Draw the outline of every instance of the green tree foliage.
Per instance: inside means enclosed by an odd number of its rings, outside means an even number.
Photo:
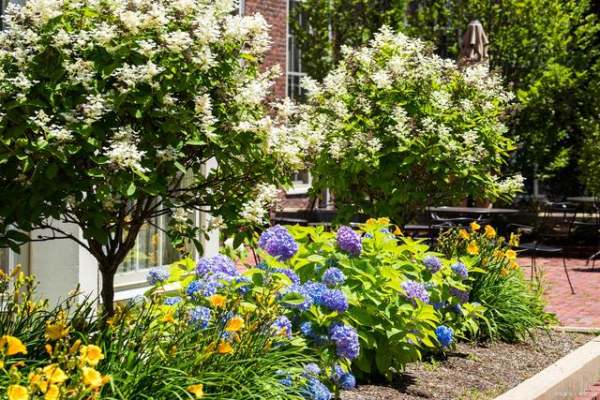
[[[272,194],[271,185],[282,185],[301,152],[293,143],[283,121],[268,117],[264,102],[271,84],[271,72],[259,72],[260,61],[269,45],[267,25],[262,16],[233,16],[233,2],[175,1],[31,1],[21,8],[7,8],[5,18],[8,28],[0,34],[0,214],[3,224],[27,231],[37,228],[48,229],[40,239],[74,239],[97,259],[103,279],[102,297],[109,314],[112,310],[114,273],[133,246],[141,227],[162,215],[172,216],[171,233],[177,245],[188,237],[198,242],[191,215],[202,209],[229,222],[239,221],[241,215],[255,223],[268,196],[256,192],[258,188]],[[84,238],[56,224],[52,220],[78,225]],[[14,243],[28,237],[12,232],[8,238]]]

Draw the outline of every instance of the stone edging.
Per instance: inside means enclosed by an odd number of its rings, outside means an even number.
[[[498,397],[494,400],[572,400],[579,394],[584,392],[590,385],[600,381],[600,335],[554,363],[539,373]]]

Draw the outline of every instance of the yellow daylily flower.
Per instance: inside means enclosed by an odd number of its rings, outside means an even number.
[[[469,240],[470,239],[470,235],[468,231],[465,229],[460,229],[459,231],[459,235],[462,239],[467,240]]]
[[[59,386],[52,384],[45,393],[44,400],[58,400],[60,396]]]
[[[506,257],[510,260],[515,260],[517,258],[517,254],[515,250],[510,249],[506,251]]]
[[[225,331],[230,332],[237,332],[244,328],[245,324],[244,319],[238,316],[233,316],[227,323],[225,329]]]
[[[366,222],[366,225],[373,225],[377,223],[377,220],[373,218],[369,218]]]
[[[8,356],[19,354],[27,354],[27,350],[25,345],[21,341],[21,340],[13,336],[5,335],[0,338],[0,347],[4,352],[4,347],[6,346],[5,354]]]
[[[47,380],[51,383],[62,383],[69,378],[62,369],[56,364],[50,364],[42,369],[43,372]]]
[[[495,229],[490,225],[486,225],[485,228],[485,236],[489,239],[493,239],[496,235],[497,234]]]
[[[5,364],[3,360],[0,360],[0,369],[4,369]]]
[[[511,268],[516,270],[517,269],[519,268],[519,264],[515,261],[512,261],[510,265]]]
[[[500,273],[502,276],[507,276],[509,273],[509,269],[505,268],[502,268],[502,271],[501,269]]]
[[[174,317],[172,313],[170,312],[169,312],[165,314],[163,318],[163,322],[168,323],[174,323],[176,322]]]
[[[19,385],[10,385],[7,390],[8,400],[28,400],[29,398],[29,393],[27,388],[23,386]]]
[[[471,255],[475,255],[479,254],[479,247],[476,241],[471,241],[467,247],[467,253]]]
[[[474,232],[475,232],[479,231],[481,227],[477,222],[473,221],[470,225],[471,230]]]
[[[512,233],[511,233],[509,241],[509,245],[512,247],[516,247],[519,246],[520,242],[520,235],[519,235]]]
[[[387,217],[382,217],[377,219],[377,223],[384,225],[389,225],[390,223],[390,219]]]
[[[393,232],[394,235],[398,236],[402,236],[403,234],[402,230],[397,226],[396,226],[395,230]]]
[[[61,322],[57,323],[48,323],[46,327],[46,336],[48,340],[59,340],[65,337],[69,334],[70,327]]]
[[[83,383],[87,386],[93,389],[96,389],[100,387],[105,383],[102,376],[100,372],[91,367],[82,367]]]
[[[204,397],[203,384],[195,384],[195,385],[188,386],[186,390],[194,395],[196,399],[200,399],[200,398]]]
[[[208,299],[211,305],[215,307],[221,307],[225,306],[226,301],[226,297],[222,295],[216,294],[214,295],[209,297]]]
[[[505,255],[504,251],[498,249],[494,251],[494,257],[496,258],[500,258],[500,259],[505,257]]]
[[[103,353],[101,348],[95,345],[91,344],[86,346],[82,346],[80,349],[80,359],[86,363],[92,366],[96,366],[104,357]]]
[[[225,341],[222,341],[218,344],[217,351],[220,354],[228,354],[232,352],[233,352],[233,350],[232,345]]]

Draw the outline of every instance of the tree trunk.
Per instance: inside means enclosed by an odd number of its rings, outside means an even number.
[[[115,311],[114,306],[114,277],[115,273],[112,268],[105,268],[104,266],[100,266],[100,269],[102,277],[102,283],[101,296],[103,304],[104,312],[105,317],[109,317],[113,316]]]

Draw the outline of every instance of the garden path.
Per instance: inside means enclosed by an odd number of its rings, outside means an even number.
[[[567,258],[567,265],[576,294],[571,293],[562,265],[562,258],[540,258],[537,262],[543,271],[544,275],[545,296],[548,302],[547,310],[556,314],[562,326],[589,328],[600,328],[600,260],[597,261],[595,270],[585,266],[586,259]],[[527,276],[529,273],[530,259],[523,258],[519,260]]]

